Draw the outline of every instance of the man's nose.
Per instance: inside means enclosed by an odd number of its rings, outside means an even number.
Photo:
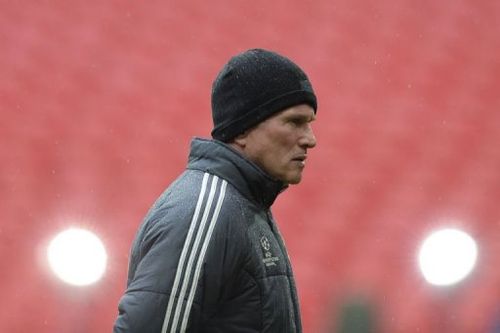
[[[313,148],[315,147],[317,143],[316,138],[313,131],[311,126],[309,125],[306,130],[304,134],[301,139],[300,144],[302,146],[305,148]]]

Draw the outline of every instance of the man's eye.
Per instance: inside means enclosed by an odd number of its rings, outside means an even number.
[[[290,121],[289,122],[296,126],[300,126],[303,122],[302,119],[290,119]]]

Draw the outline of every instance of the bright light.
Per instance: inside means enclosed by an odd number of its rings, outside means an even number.
[[[92,284],[101,278],[105,270],[107,259],[107,255],[104,247],[101,241],[96,235],[89,231],[81,229],[69,229],[60,233],[50,242],[47,253],[50,266],[56,275],[65,282],[73,285],[82,286]]]
[[[444,229],[433,233],[422,243],[419,255],[419,263],[421,271],[425,279],[431,284],[442,286],[454,284],[462,280],[471,272],[475,265],[477,258],[477,249],[476,242],[466,233],[457,229]]]

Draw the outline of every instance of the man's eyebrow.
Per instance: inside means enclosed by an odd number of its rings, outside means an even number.
[[[302,119],[310,122],[316,120],[316,116],[315,114],[311,115],[299,114],[290,114],[285,118],[292,119]]]
[[[304,119],[308,122],[312,122],[316,120],[316,115],[314,114],[312,115],[304,115]]]

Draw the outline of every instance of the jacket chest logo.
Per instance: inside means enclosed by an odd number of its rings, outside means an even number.
[[[269,240],[266,236],[262,236],[260,239],[260,243],[264,253],[264,257],[263,262],[267,267],[274,266],[275,266],[277,261],[279,261],[279,258],[275,256],[271,253],[271,244]]]

